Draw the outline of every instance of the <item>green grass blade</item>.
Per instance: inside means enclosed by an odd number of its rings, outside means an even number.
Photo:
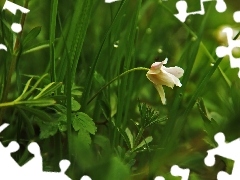
[[[114,25],[115,24],[118,17],[124,5],[126,0],[123,0],[112,22],[112,23],[109,28],[104,38],[98,53],[92,64],[86,79],[86,82],[82,98],[81,104],[82,106],[81,110],[84,111],[86,107],[90,91],[93,77],[96,66],[100,56],[102,52],[102,50],[106,40],[110,33]]]
[[[67,37],[66,42],[66,47],[65,47],[63,56],[59,68],[58,67],[59,70],[57,75],[58,81],[63,81],[64,78],[66,73],[67,63],[68,59],[70,61],[71,75],[71,81],[73,82],[74,78],[75,80],[75,75],[77,66],[79,59],[82,47],[85,37],[88,26],[92,8],[93,4],[93,0],[87,0],[83,1],[81,0],[77,0],[75,5],[75,9],[71,22],[71,26],[68,32],[67,31],[68,35],[63,37]]]
[[[51,70],[51,78],[52,82],[55,82],[56,80],[56,72],[55,55],[54,44],[55,38],[56,22],[58,6],[58,0],[51,0],[51,9],[50,26],[50,35],[49,42],[50,54]]]
[[[211,7],[207,10],[207,12],[202,22],[197,36],[197,40],[191,45],[189,50],[185,52],[185,55],[181,58],[186,58],[187,68],[184,73],[184,76],[182,82],[182,86],[178,91],[176,95],[176,98],[173,104],[169,114],[169,119],[166,124],[161,140],[161,144],[164,146],[171,146],[169,142],[173,142],[172,138],[173,139],[176,140],[179,135],[181,131],[175,130],[178,129],[182,129],[186,121],[186,120],[183,121],[179,119],[178,120],[179,114],[178,110],[181,103],[182,98],[181,98],[180,94],[183,94],[184,89],[185,89],[190,77],[193,66],[200,46],[202,34],[205,26],[207,18],[208,18]],[[195,104],[191,104],[191,108]],[[175,126],[177,122],[178,126]],[[171,139],[168,138],[171,137]]]

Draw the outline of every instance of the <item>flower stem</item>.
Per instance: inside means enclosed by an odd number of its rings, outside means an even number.
[[[150,69],[143,67],[136,67],[138,68],[134,68],[126,71],[116,77],[110,81],[105,85],[101,88],[99,90],[96,94],[92,96],[92,98],[87,102],[87,106],[99,93],[113,82],[118,79],[127,74],[131,72],[137,71],[139,70],[143,70],[147,71]]]

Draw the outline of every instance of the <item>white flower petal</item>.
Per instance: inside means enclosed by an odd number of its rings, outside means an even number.
[[[168,58],[165,58],[165,60],[161,62],[164,64],[167,64],[168,60]]]
[[[162,64],[164,63],[161,62],[155,62],[150,66],[154,68],[156,67],[157,68]]]
[[[156,62],[151,65],[151,70],[150,68],[151,73],[159,73],[159,72],[161,69],[163,65],[163,62]]]
[[[155,89],[156,88],[158,92],[160,97],[163,104],[167,104],[166,103],[165,93],[163,88],[162,85],[155,85]]]
[[[182,77],[184,72],[185,71],[181,68],[176,66],[174,67],[170,67],[168,68],[163,65],[167,63],[168,59],[166,58],[164,61],[160,62],[156,62],[152,64],[150,69],[147,73],[146,75],[149,80],[153,83],[157,90],[160,96],[161,100],[163,104],[166,104],[166,100],[164,90],[162,86],[163,85],[173,88],[174,86],[175,85],[181,87],[182,85],[179,79],[178,78]]]
[[[166,75],[167,77],[168,75],[169,80],[171,78],[171,82],[170,80],[166,83],[166,86],[173,88],[174,86],[175,85],[179,87],[183,86],[182,85],[179,79],[175,76],[163,70],[163,71]]]
[[[174,67],[170,67],[168,68],[164,66],[162,66],[162,69],[171,74],[177,77],[178,78],[182,77],[184,72],[185,71],[181,68],[176,66]]]
[[[156,85],[165,85],[171,88],[173,88],[175,83],[178,87],[180,85],[181,87],[181,84],[179,80],[173,75],[169,73],[164,70],[160,70],[162,71],[159,71],[159,73],[153,73],[150,71],[148,71],[147,76],[148,79]]]

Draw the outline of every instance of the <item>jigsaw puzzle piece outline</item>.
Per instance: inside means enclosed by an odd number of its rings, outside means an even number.
[[[214,0],[200,0],[200,5],[201,9],[198,11],[191,12],[187,12],[187,10],[188,6],[186,1],[185,0],[181,0],[177,2],[176,3],[176,8],[178,11],[178,13],[173,15],[181,21],[181,22],[185,22],[186,18],[191,15],[197,15],[195,14],[204,15],[205,13],[204,2],[212,1]],[[225,2],[223,1],[225,0],[216,0],[216,2],[215,9],[220,13],[221,13],[225,11],[226,11],[227,7]]]
[[[181,168],[177,165],[173,165],[170,170],[172,176],[180,176],[181,178],[181,180],[188,180],[190,172],[190,170],[188,168],[186,169]],[[165,178],[161,176],[156,176],[154,180],[165,180]]]
[[[165,180],[165,178],[161,176],[158,176],[153,179],[155,180]]]
[[[15,152],[19,150],[19,144],[17,142],[13,141],[9,143],[7,147],[4,147],[0,141],[0,162],[1,176],[4,177],[9,177],[7,178],[12,179],[16,176],[12,173],[14,171],[15,174],[19,174],[20,172],[20,167],[18,163],[12,158],[11,153]],[[1,163],[2,162],[4,163]]]
[[[190,172],[190,171],[187,167],[187,169],[180,168],[178,165],[174,165],[171,167],[171,171],[170,171],[173,176],[181,176],[182,179],[180,180],[188,180]]]
[[[240,23],[240,11],[236,11],[235,13],[234,11],[233,18],[236,23]]]
[[[83,176],[82,177],[80,180],[92,180],[89,176],[85,175]],[[163,178],[163,180],[164,180],[164,179]]]
[[[215,0],[217,1],[215,7],[216,10],[220,13],[225,12],[227,8],[226,4],[224,0]]]
[[[220,171],[217,176],[217,179],[220,180],[226,180],[224,179],[233,180],[238,179],[239,176],[240,178],[240,154],[238,151],[240,148],[240,138],[239,138],[228,143],[225,142],[225,136],[221,131],[214,136],[214,138],[218,145],[218,147],[212,149],[207,151],[207,155],[204,160],[204,163],[208,166],[213,166],[215,163],[215,156],[218,155],[225,158],[230,159],[234,161],[233,169],[231,174],[229,174],[223,171]]]
[[[233,68],[240,68],[240,58],[234,58],[234,56],[232,54],[232,50],[237,47],[240,47],[240,40],[233,40],[233,29],[228,27],[226,28],[225,28],[221,31],[224,32],[226,34],[227,38],[228,46],[218,46],[215,51],[217,56],[221,58],[225,56],[229,56],[230,63],[230,67]],[[238,75],[240,79],[240,70],[238,74]]]
[[[22,169],[22,171],[27,172],[31,172],[29,173],[34,174],[39,173],[43,171],[42,158],[40,149],[39,145],[35,142],[31,142],[28,146],[28,151],[32,154],[33,154],[34,157],[31,159],[21,167]]]

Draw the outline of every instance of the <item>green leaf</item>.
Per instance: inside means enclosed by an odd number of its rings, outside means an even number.
[[[67,131],[67,122],[61,121],[58,123],[58,128],[60,132],[63,132]]]
[[[149,123],[145,125],[145,129],[146,128],[152,125],[160,123],[167,122],[165,121],[169,118],[166,116],[165,116],[161,118],[153,119],[152,121],[148,122]]]
[[[78,111],[81,107],[81,105],[77,102],[79,101],[76,101],[73,97],[71,102],[72,104],[72,111]]]
[[[122,161],[120,158],[116,157],[112,157],[106,166],[108,167],[107,170],[107,172],[104,178],[106,180],[114,180],[112,179],[116,180],[129,179],[130,175],[130,171],[128,166],[123,162]]]
[[[67,111],[65,106],[64,106],[60,104],[55,104],[54,107],[56,110],[62,113],[66,116],[67,115],[65,115]]]
[[[25,104],[32,106],[44,107],[45,106],[50,106],[56,103],[57,102],[53,99],[49,98],[50,99],[43,99],[31,100],[23,101],[19,101],[14,104],[19,105],[23,104],[27,105]]]
[[[134,147],[134,150],[138,149],[144,146],[145,145],[146,145],[152,141],[153,140],[152,136],[149,136],[143,140],[135,149]]]
[[[72,95],[78,96],[82,96],[82,91],[75,89],[74,88],[71,92]]]
[[[48,73],[45,74],[39,78],[29,91],[28,91],[24,94],[22,98],[25,99],[29,96],[31,95],[31,94],[38,86],[43,80],[47,75],[48,77]]]
[[[59,122],[67,122],[67,116],[64,114],[62,114],[58,119]]]
[[[97,86],[101,86],[100,87],[106,84],[105,80],[101,74],[99,74],[96,70],[94,73],[94,81],[96,82]]]
[[[42,49],[50,47],[49,46],[49,40],[48,40],[38,43],[33,44],[31,47],[27,48],[25,48],[22,54],[26,54],[37,51]]]
[[[90,145],[91,143],[91,139],[90,135],[87,131],[83,130],[79,130],[78,133],[78,137],[81,142],[86,145]]]
[[[129,127],[128,129],[127,127],[125,131],[129,140],[130,146],[132,150],[133,147],[133,136],[130,130],[129,131]]]
[[[117,129],[121,135],[126,144],[129,149],[131,149],[132,146],[127,134],[125,130],[124,132],[124,130],[117,127],[115,125],[115,129],[116,127]]]
[[[24,124],[24,125],[28,131],[27,130],[27,134],[29,135],[29,137],[33,138],[31,137],[35,137],[35,131],[33,126],[32,119],[29,117],[28,116],[22,109],[18,108],[18,112],[20,112],[23,118]]]
[[[32,79],[33,79],[33,77],[29,79],[26,84],[22,93],[15,101],[17,101],[21,100],[23,95],[25,94],[29,87]]]
[[[77,96],[82,96],[82,91],[83,87],[75,85],[75,84],[72,85],[71,94]]]
[[[52,122],[53,120],[53,118],[52,118],[45,112],[41,110],[35,108],[24,106],[18,106],[19,108],[29,112],[34,115],[38,117],[40,119],[47,122]]]
[[[57,123],[45,122],[38,120],[37,123],[39,125],[40,131],[40,136],[39,134],[40,139],[45,139],[56,134],[58,130],[58,125]]]
[[[73,113],[72,116],[72,125],[75,131],[85,131],[91,134],[95,134],[95,133],[97,129],[94,122],[92,120],[92,118],[91,118],[86,114],[82,112],[76,112],[78,113]]]
[[[33,98],[33,99],[37,99],[41,97],[46,96],[50,94],[59,88],[62,84],[61,82],[55,83],[57,82],[53,82],[44,87],[38,95]]]
[[[34,40],[35,40],[36,36],[37,37],[41,30],[41,26],[36,26],[38,27],[33,28],[26,36],[23,40],[22,44],[24,48],[25,45],[26,47],[26,44]]]
[[[205,142],[209,144],[213,147],[214,147],[215,142],[214,138],[213,138],[216,133],[217,133],[219,129],[219,125],[217,123],[214,119],[209,117],[208,114],[207,110],[203,101],[200,97],[197,102],[198,109],[202,118],[204,122],[204,130],[207,134],[208,136],[205,138],[204,139]]]
[[[149,127],[150,126],[155,124],[164,122],[168,119],[167,116],[162,117],[161,119],[159,116],[159,112],[154,110],[154,109],[146,105],[146,103],[142,103],[140,104],[139,102],[138,106],[141,117],[140,125],[145,128]]]
[[[58,69],[57,76],[58,81],[63,81],[64,78],[66,74],[67,66],[67,62],[70,61],[70,65],[71,79],[67,79],[72,82],[70,83],[74,82],[76,71],[77,66],[81,52],[83,43],[85,39],[85,37],[90,20],[92,8],[93,6],[93,1],[91,0],[86,0],[84,1],[80,0],[76,0],[75,3],[75,9],[71,21],[71,25],[69,29],[69,31],[64,32],[63,36],[66,37],[66,41],[64,45],[63,59],[60,63]]]
[[[98,145],[101,149],[101,153],[104,157],[104,155],[109,156],[111,153],[111,148],[112,150],[109,138],[102,135],[95,135],[93,141],[93,143]]]

